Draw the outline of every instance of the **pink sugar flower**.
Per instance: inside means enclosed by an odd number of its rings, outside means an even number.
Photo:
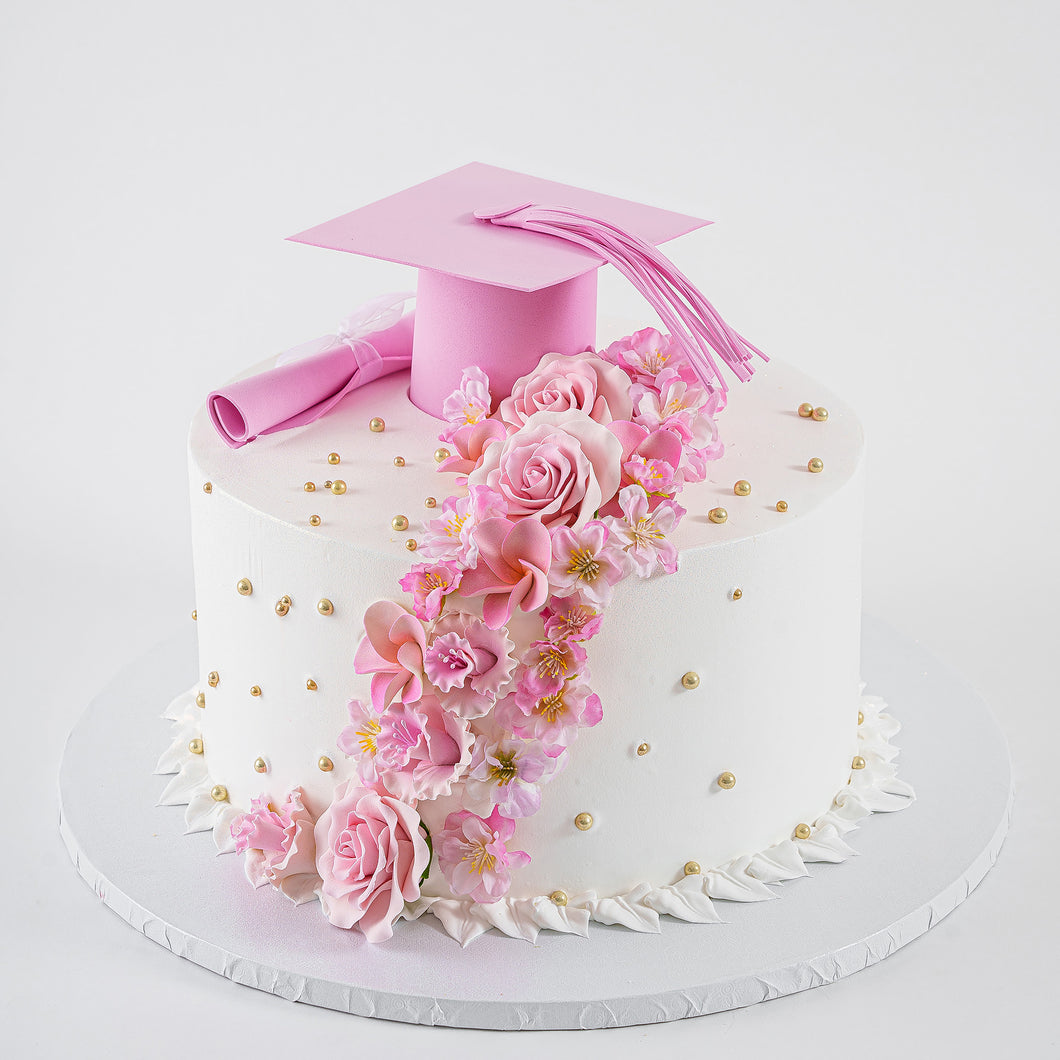
[[[495,902],[509,892],[511,884],[511,872],[530,863],[530,856],[523,851],[509,850],[507,844],[514,836],[515,822],[502,816],[499,809],[494,810],[486,820],[465,810],[449,814],[442,829],[434,837],[437,863],[454,895],[469,896],[474,902],[486,904]]]
[[[406,905],[420,897],[419,882],[430,862],[430,850],[420,827],[421,821],[415,810],[394,797],[367,791],[352,780],[337,787],[332,802],[316,822],[315,836],[317,853],[316,864],[321,879],[320,898],[325,915],[332,924],[345,929],[358,928],[372,944],[392,938],[394,924]]]
[[[480,735],[473,750],[470,770],[465,779],[465,798],[474,803],[486,803],[508,818],[528,817],[536,813],[540,805],[540,782],[549,778],[556,769],[555,761],[548,755],[540,741],[515,739],[507,737],[495,740]]]
[[[472,486],[464,497],[448,497],[443,503],[440,517],[428,522],[425,528],[425,539],[418,550],[425,556],[447,564],[467,568],[476,566],[478,559],[478,547],[475,529],[484,519],[506,517],[507,509],[501,497],[485,486]]]
[[[482,369],[477,366],[470,366],[463,370],[460,387],[446,398],[443,404],[442,414],[449,423],[440,436],[440,440],[450,442],[456,430],[480,423],[490,415],[491,401],[488,377]]]
[[[610,542],[607,527],[595,520],[579,530],[563,528],[556,531],[552,539],[552,562],[549,572],[549,579],[554,596],[563,596],[580,591],[586,599],[600,606],[606,606],[612,597],[614,585],[624,577],[628,570],[628,561],[623,551]]]
[[[468,475],[478,467],[487,448],[494,443],[503,440],[507,434],[504,424],[498,420],[490,418],[474,424],[469,424],[456,428],[446,440],[458,451],[440,462],[437,468],[438,472],[455,473],[459,475],[457,482],[462,484]]]
[[[590,639],[598,633],[602,624],[602,612],[592,604],[585,602],[580,593],[576,592],[566,597],[552,597],[541,613],[546,635],[551,640],[561,640],[578,641]]]
[[[366,634],[357,649],[354,662],[356,672],[362,674],[373,673],[371,685],[372,702],[377,711],[383,711],[395,698],[403,702],[415,702],[421,697],[423,656],[426,646],[426,633],[420,621],[397,603],[382,599],[369,606],[364,616]]]
[[[606,520],[614,540],[622,547],[637,575],[643,578],[651,577],[659,566],[667,573],[675,573],[678,565],[678,551],[668,536],[685,514],[685,510],[670,499],[659,502],[654,509],[650,509],[648,496],[641,487],[634,485],[623,488],[618,497],[622,514],[621,518],[610,517]]]
[[[585,648],[575,641],[542,640],[532,643],[523,654],[521,660],[523,664],[519,679],[519,688],[534,697],[550,694],[558,690],[567,681],[584,677],[584,668],[587,656]]]
[[[493,630],[477,617],[460,612],[447,614],[436,624],[425,657],[425,673],[437,690],[445,709],[464,719],[471,719],[483,716],[490,710],[501,692],[510,684],[516,661],[513,656],[514,645],[503,629]]]
[[[451,793],[453,783],[460,778],[469,766],[473,739],[462,719],[444,709],[435,696],[426,695],[415,704],[392,703],[379,719],[380,730],[375,739],[377,747],[374,763],[380,779],[388,791],[401,800],[413,805],[420,799],[432,800]]]
[[[402,589],[413,596],[415,613],[422,621],[431,622],[440,615],[446,595],[458,589],[462,571],[455,563],[437,563],[433,564],[416,564],[399,583]]]
[[[596,725],[602,718],[601,700],[584,682],[566,681],[554,692],[543,695],[534,695],[522,687],[499,703],[494,715],[498,723],[522,738],[540,740],[550,757],[557,757],[574,739],[579,729]]]
[[[537,612],[547,599],[549,588],[548,573],[552,557],[551,538],[547,529],[535,519],[522,519],[516,522],[500,518],[482,520],[476,528],[475,538],[479,551],[477,566],[464,574],[461,586],[462,596],[469,597],[484,596],[483,619],[489,627],[496,630],[507,624],[516,608],[529,612]]]
[[[634,421],[652,431],[661,427],[674,432],[687,447],[703,448],[717,440],[717,431],[712,415],[720,403],[720,394],[711,394],[703,387],[680,378],[676,372],[666,371],[659,377],[660,391],[634,383],[631,392],[635,405]]]
[[[380,716],[360,700],[354,699],[347,704],[350,721],[341,731],[337,740],[337,745],[347,756],[356,758],[358,774],[367,787],[379,780],[375,762],[378,752],[378,737],[381,731]]]
[[[269,883],[281,890],[296,902],[306,901],[313,895],[320,883],[315,864],[314,820],[303,803],[304,793],[300,787],[288,794],[287,801],[278,809],[274,809],[265,795],[252,799],[251,811],[236,819],[231,828],[237,852],[245,852],[245,870],[249,880],[257,887]]]
[[[683,352],[671,336],[662,334],[654,328],[646,328],[613,343],[601,354],[605,359],[624,368],[635,382],[647,385],[653,384],[658,375],[668,369],[677,369],[689,382],[695,379],[694,373]]]

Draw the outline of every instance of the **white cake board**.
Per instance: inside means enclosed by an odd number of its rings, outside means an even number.
[[[60,832],[81,876],[116,913],[161,946],[234,981],[293,1000],[352,1013],[414,1023],[493,1029],[577,1029],[653,1023],[736,1008],[824,984],[874,964],[923,934],[965,900],[996,861],[1007,830],[1012,800],[1011,769],[1005,739],[985,704],[931,656],[878,622],[865,619],[862,665],[869,693],[883,695],[901,724],[899,775],[915,787],[918,801],[900,813],[872,815],[848,840],[860,855],[840,865],[811,864],[812,877],[780,885],[776,902],[716,904],[725,924],[697,925],[665,918],[657,936],[591,923],[589,939],[543,931],[535,945],[489,933],[462,950],[431,916],[399,925],[390,943],[372,947],[360,935],[329,926],[315,902],[298,908],[271,889],[252,890],[236,855],[216,856],[210,834],[183,835],[183,808],[155,805],[166,779],[152,774],[153,763],[168,741],[168,724],[159,717],[170,698],[195,682],[195,633],[188,630],[130,666],[89,706],[69,738],[60,772]]]

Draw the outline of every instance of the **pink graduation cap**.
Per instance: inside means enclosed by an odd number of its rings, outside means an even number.
[[[515,380],[532,369],[544,353],[581,353],[595,344],[597,268],[611,262],[649,302],[688,355],[700,378],[714,391],[726,388],[713,355],[724,361],[739,379],[749,378],[753,347],[727,326],[693,285],[655,247],[711,222],[479,163],[471,163],[291,237],[295,241],[415,266],[418,271],[410,398],[420,408],[439,417],[445,397],[459,387],[463,368],[476,364],[488,374],[494,396],[508,394]]]

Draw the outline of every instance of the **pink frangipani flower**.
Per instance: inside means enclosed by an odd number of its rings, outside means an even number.
[[[364,615],[365,635],[357,649],[354,662],[356,672],[360,674],[372,673],[371,692],[373,705],[380,712],[396,698],[403,702],[414,702],[421,697],[423,656],[426,646],[426,635],[422,622],[394,601],[382,600],[370,605]]]
[[[465,780],[465,798],[473,803],[480,802],[496,807],[505,818],[518,818],[532,816],[540,806],[540,782],[549,778],[555,769],[555,762],[547,753],[540,741],[516,739],[507,737],[494,740],[480,735],[473,750],[470,770]]]
[[[636,574],[642,578],[651,577],[659,566],[667,573],[675,573],[678,565],[678,551],[668,536],[685,514],[685,509],[669,500],[660,501],[654,509],[650,508],[648,496],[642,488],[634,485],[626,487],[619,495],[622,518],[611,517],[606,520],[614,540],[624,549]]]
[[[620,548],[609,542],[609,531],[603,523],[595,520],[579,530],[561,528],[554,533],[552,539],[552,562],[549,572],[549,580],[554,596],[561,596],[580,591],[586,599],[603,607],[610,602],[614,587],[628,572],[628,560]]]
[[[529,864],[531,858],[524,851],[508,850],[507,844],[513,837],[516,822],[504,817],[496,807],[487,819],[464,810],[449,814],[442,829],[433,838],[438,865],[454,895],[470,897],[473,901],[486,904],[495,902],[510,891],[512,871]]]
[[[447,473],[457,473],[457,484],[464,484],[467,478],[480,464],[484,453],[489,446],[504,439],[508,435],[503,423],[496,419],[489,418],[474,424],[470,424],[457,428],[448,437],[442,436],[458,451],[439,463],[437,471]]]
[[[510,682],[516,661],[512,655],[515,646],[503,629],[491,630],[480,618],[460,612],[445,615],[434,626],[425,657],[425,673],[437,690],[445,708],[461,718],[470,719],[484,716],[494,704],[499,694]]]

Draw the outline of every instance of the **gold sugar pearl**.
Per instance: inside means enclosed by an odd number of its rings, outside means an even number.
[[[327,460],[328,464],[333,465],[338,465],[341,459],[338,453],[332,452],[328,454]]]
[[[866,766],[866,760],[861,756],[859,755],[854,757],[851,764],[851,768],[854,770],[863,770]]]
[[[251,696],[256,697],[260,697],[262,694],[261,686],[255,685],[251,687],[250,692]]]
[[[211,790],[210,794],[213,801],[220,803],[228,801],[229,796],[227,788],[221,784],[216,784]]]
[[[409,527],[409,520],[403,515],[396,515],[391,521],[392,528],[396,531],[406,531]]]
[[[280,601],[285,604],[289,607],[293,605],[292,599],[289,595],[285,594],[281,596]]]
[[[776,501],[776,510],[782,513],[787,512],[788,508],[788,502],[782,500]]]
[[[241,578],[237,583],[236,587],[239,594],[243,596],[248,596],[252,594],[253,590],[253,586],[249,579],[245,578]]]
[[[721,773],[717,779],[718,786],[725,790],[730,790],[735,787],[736,781],[735,775],[728,771]]]
[[[414,539],[410,539],[405,542],[405,546],[408,551],[416,551],[418,547],[418,542]]]
[[[746,480],[738,480],[733,487],[733,491],[736,496],[745,497],[750,495],[752,491],[751,484]]]
[[[803,418],[808,418],[812,417],[814,411],[814,407],[811,403],[805,402],[798,406],[798,415]]]
[[[315,680],[309,677],[306,682],[306,689],[309,691],[315,691],[319,688]]]
[[[801,840],[805,840],[809,838],[811,834],[811,829],[809,825],[805,823],[799,823],[795,828],[793,833],[795,838]]]
[[[863,711],[858,710],[858,724],[859,726],[863,725],[865,720]]]
[[[206,703],[206,698],[204,693],[200,691],[197,695],[195,701],[197,706],[201,709],[205,709]]]
[[[317,527],[321,525],[321,518],[318,514],[314,514],[309,517],[309,524],[314,527]]]
[[[727,510],[723,507],[717,507],[710,510],[708,514],[708,517],[711,522],[717,524],[722,524],[726,522],[728,517]]]
[[[808,470],[812,473],[821,473],[825,467],[822,459],[816,457],[811,459],[810,459],[807,465]]]
[[[204,752],[204,746],[201,738],[194,738],[189,742],[188,749],[193,755],[202,755]]]
[[[437,504],[436,498],[432,497],[427,497],[424,502],[425,506],[430,509],[436,508]]]
[[[403,456],[395,456],[393,462],[394,466],[400,468],[406,466],[406,462]]]
[[[743,590],[739,588],[734,588],[731,593],[731,599],[735,601],[742,599],[743,594]]]
[[[347,483],[341,479],[336,479],[331,484],[329,488],[333,495],[339,496],[345,494],[347,491]]]
[[[685,876],[700,875],[702,870],[700,864],[695,861],[687,861],[682,869]]]
[[[579,830],[586,831],[592,828],[594,822],[591,813],[583,812],[577,815],[574,820],[574,824]]]
[[[563,907],[567,905],[569,900],[568,895],[563,890],[554,890],[549,896],[550,900],[558,907]]]
[[[311,481],[306,481],[303,486],[303,490],[308,493],[315,492],[317,486]]]
[[[318,601],[317,609],[320,614],[324,616],[331,616],[334,612],[334,606],[330,600],[326,598],[323,598]]]
[[[682,686],[687,690],[693,690],[699,687],[700,683],[700,677],[697,672],[689,671],[684,674],[681,679]]]
[[[275,613],[280,617],[286,616],[290,610],[290,604],[281,599],[275,604]]]
[[[212,687],[216,687],[219,683],[219,674],[215,671],[211,671],[208,675],[208,684]]]
[[[641,757],[647,755],[650,751],[650,744],[643,742],[637,746],[636,751],[637,755]]]
[[[451,451],[444,447],[440,447],[435,452],[433,457],[438,464],[447,459],[451,456]]]
[[[254,760],[253,767],[257,773],[262,774],[266,773],[268,769],[267,763],[264,758],[259,757]]]
[[[373,417],[369,422],[369,430],[374,433],[382,433],[385,429],[385,421],[379,417]]]
[[[207,481],[203,485],[203,492],[207,494],[211,494],[213,490],[212,482]]]
[[[191,613],[191,617],[193,621],[197,621],[197,610],[193,609]]]
[[[812,419],[819,422],[823,422],[828,420],[828,410],[823,407],[815,407],[812,412]]]
[[[334,768],[334,763],[328,756],[321,756],[318,760],[317,765],[319,770],[323,772],[331,772]]]

